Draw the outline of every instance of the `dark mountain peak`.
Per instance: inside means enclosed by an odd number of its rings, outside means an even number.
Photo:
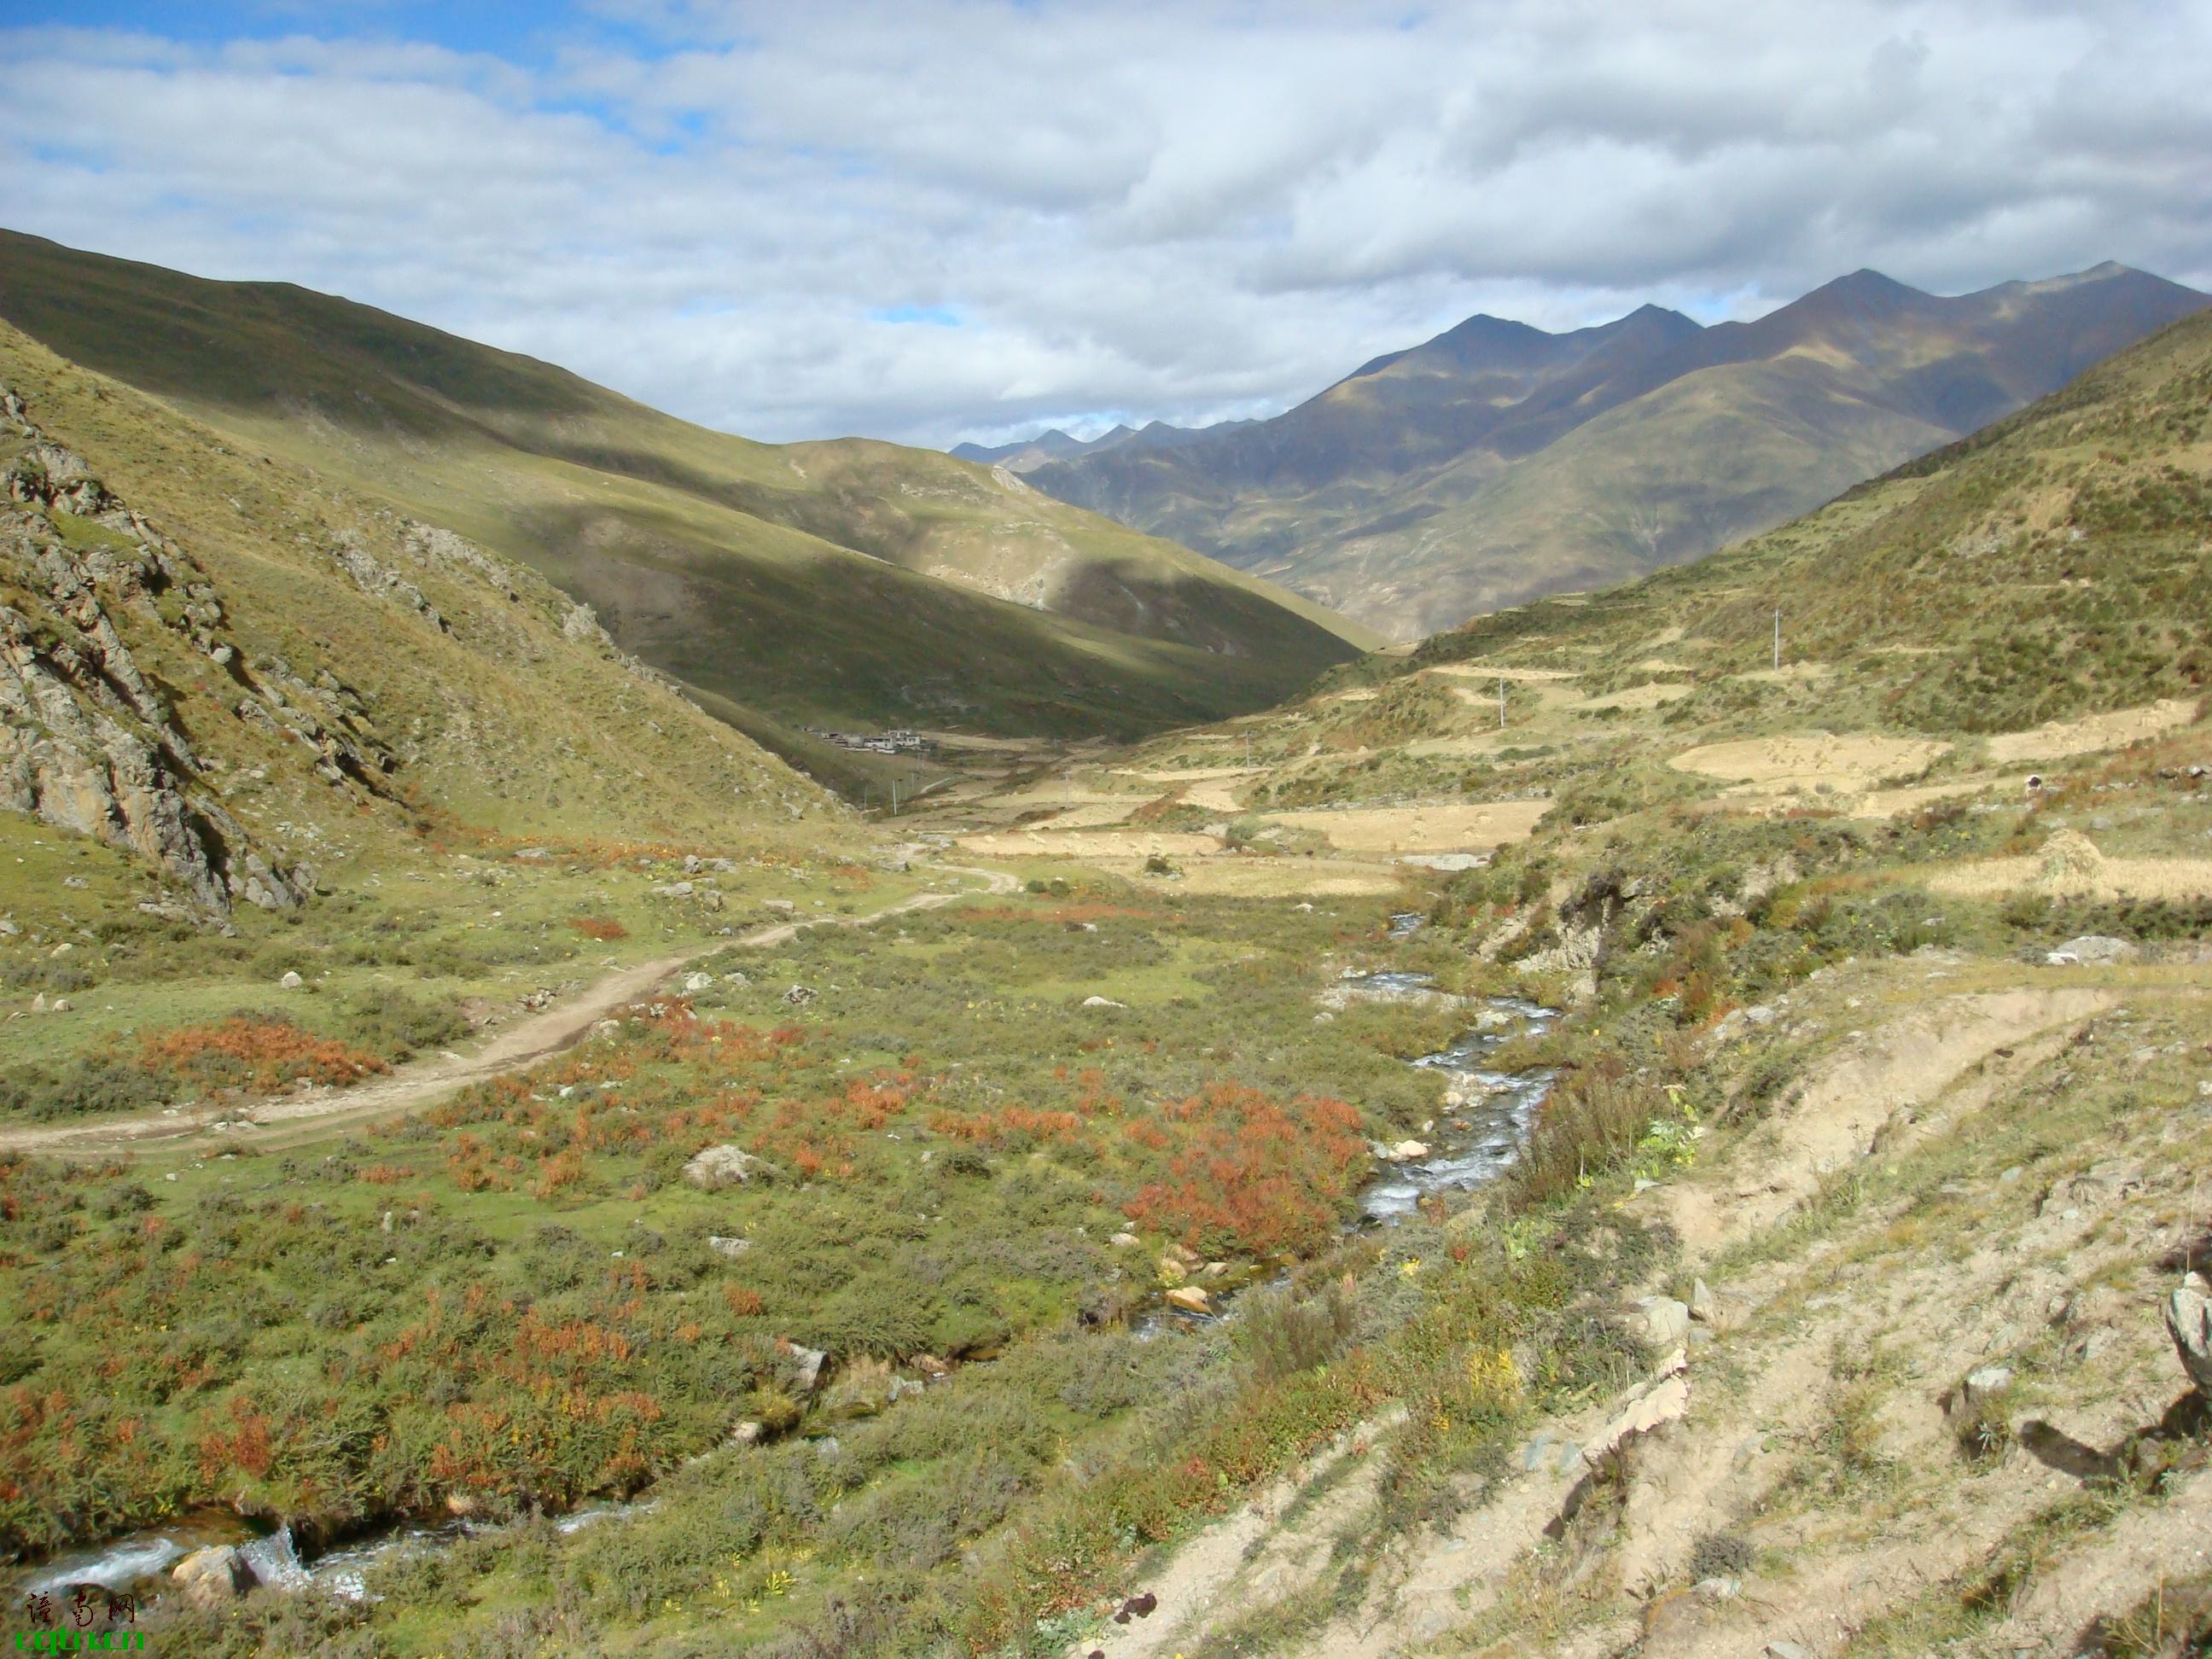
[[[1862,267],[1814,290],[1813,294],[1829,292],[1856,298],[1926,299],[1928,295],[1869,267]]]

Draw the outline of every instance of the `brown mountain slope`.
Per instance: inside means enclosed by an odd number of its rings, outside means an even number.
[[[1497,605],[1614,581],[1699,555],[1786,520],[1862,479],[1981,426],[2056,388],[2101,357],[2207,304],[2203,294],[2109,264],[2075,276],[2005,285],[1952,299],[1927,295],[1868,270],[1842,278],[1757,321],[1706,328],[1651,307],[1605,326],[1559,336],[1481,316],[1409,351],[1382,358],[1277,419],[1164,452],[1111,451],[1034,470],[1038,487],[1175,538],[1300,590],[1398,637],[1415,637]]]

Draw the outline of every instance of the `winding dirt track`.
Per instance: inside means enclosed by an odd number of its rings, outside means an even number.
[[[279,1096],[180,1114],[153,1113],[78,1125],[0,1128],[0,1151],[83,1159],[101,1158],[202,1138],[222,1142],[240,1133],[255,1150],[279,1150],[374,1119],[422,1109],[457,1090],[526,1066],[576,1043],[599,1020],[654,992],[692,962],[727,948],[761,948],[786,943],[805,930],[819,927],[860,927],[958,901],[977,890],[919,893],[866,915],[814,918],[776,924],[613,971],[573,997],[507,1029],[471,1055],[426,1055],[370,1084],[346,1090]],[[1004,872],[947,864],[935,868],[981,879],[985,894],[1004,896],[1019,890],[1018,878]],[[249,1120],[252,1129],[216,1131],[212,1125]]]

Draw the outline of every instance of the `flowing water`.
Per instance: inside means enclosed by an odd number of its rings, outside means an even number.
[[[1449,1047],[1410,1063],[1446,1074],[1446,1101],[1418,1158],[1378,1160],[1378,1171],[1359,1194],[1365,1224],[1388,1224],[1414,1210],[1424,1195],[1470,1190],[1499,1176],[1516,1158],[1556,1073],[1548,1068],[1501,1073],[1484,1063],[1506,1041],[1548,1030],[1556,1012],[1517,998],[1488,998],[1468,1002],[1473,1026]],[[380,1562],[408,1549],[447,1547],[488,1527],[462,1520],[401,1522],[368,1532],[302,1561],[288,1527],[264,1535],[227,1511],[211,1510],[101,1546],[58,1555],[39,1566],[25,1590],[54,1592],[89,1583],[118,1591],[161,1575],[193,1550],[222,1544],[236,1545],[262,1585],[287,1589],[316,1588],[351,1600],[365,1597],[367,1575]],[[1360,999],[1430,1000],[1442,996],[1427,974],[1392,971],[1346,977],[1336,983],[1342,993]],[[581,1506],[553,1522],[563,1533],[653,1508],[651,1498]],[[1133,1328],[1139,1336],[1157,1335],[1169,1322],[1155,1315]]]

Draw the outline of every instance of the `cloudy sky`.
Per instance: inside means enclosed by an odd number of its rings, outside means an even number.
[[[288,278],[547,358],[691,419],[771,440],[859,432],[933,444],[1157,417],[1188,422],[1277,410],[1380,351],[1413,343],[1477,310],[1571,327],[1656,300],[1708,320],[1753,314],[1863,264],[1943,293],[2114,259],[2212,288],[2212,0],[1799,1],[1765,9],[1732,0],[1472,0],[1465,5],[1026,0],[747,4],[678,0],[442,5],[405,0],[206,0],[198,6],[10,0],[0,15],[0,222],[79,246],[222,277]]]

